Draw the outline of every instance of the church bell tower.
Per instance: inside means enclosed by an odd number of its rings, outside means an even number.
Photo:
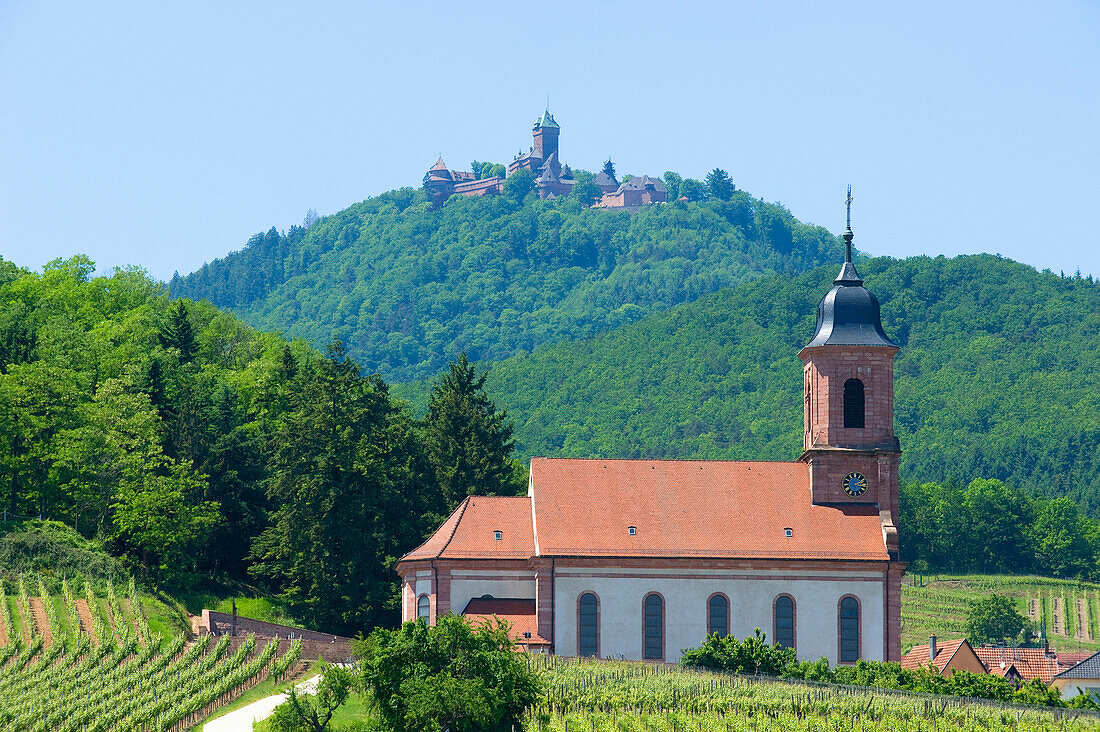
[[[818,306],[816,330],[810,342],[798,353],[804,364],[804,451],[800,459],[809,465],[812,503],[839,506],[877,506],[883,526],[884,540],[893,559],[897,559],[898,483],[899,442],[893,430],[893,360],[900,347],[883,332],[878,300],[864,285],[852,261],[851,246],[853,235],[850,224],[851,189],[847,198],[848,220],[845,232],[845,260],[831,290],[824,297]]]

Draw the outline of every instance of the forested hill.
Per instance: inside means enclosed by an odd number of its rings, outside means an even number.
[[[868,287],[880,297],[885,331],[902,345],[896,365],[896,426],[903,447],[902,476],[906,480],[966,481],[974,477],[1000,478],[1024,488],[1073,497],[1091,514],[1100,517],[1100,283],[1048,274],[992,255],[953,258],[870,259],[858,263]],[[546,346],[529,355],[492,364],[486,389],[516,420],[517,449],[522,455],[763,459],[794,459],[800,454],[802,421],[800,349],[812,336],[817,304],[839,269],[833,264],[793,278],[771,277],[713,295],[587,341]],[[411,384],[401,390],[417,402],[418,388]]]
[[[521,206],[507,196],[483,198],[454,197],[434,211],[421,190],[402,189],[371,198],[303,229],[295,226],[284,236],[273,230],[253,237],[248,246],[170,283],[171,293],[231,309],[252,326],[307,339],[320,346],[338,337],[368,373],[376,371],[388,380],[405,381],[433,375],[464,351],[474,360],[490,361],[531,351],[541,344],[591,336],[707,294],[769,274],[794,275],[838,258],[838,240],[824,228],[801,224],[781,205],[765,203],[739,190],[728,199],[647,207],[635,214],[583,208],[574,198],[542,201],[529,194]]]

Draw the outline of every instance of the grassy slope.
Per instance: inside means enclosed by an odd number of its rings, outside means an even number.
[[[1100,628],[1096,624],[1100,609],[1100,584],[1031,576],[979,575],[925,575],[922,582],[920,575],[912,574],[906,578],[902,593],[902,641],[903,649],[926,642],[933,631],[943,640],[965,636],[967,606],[970,601],[987,596],[992,592],[1012,598],[1020,612],[1027,616],[1028,599],[1038,599],[1041,610],[1034,620],[1037,631],[1040,619],[1045,620],[1051,646],[1062,651],[1100,650]],[[1092,627],[1092,640],[1071,637],[1077,625],[1074,620],[1062,621],[1068,635],[1053,635],[1052,630],[1052,597],[1064,598],[1071,606],[1075,598],[1087,599],[1089,609],[1088,621]]]

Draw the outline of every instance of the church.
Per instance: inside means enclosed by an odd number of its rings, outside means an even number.
[[[798,354],[804,364],[804,449],[798,460],[787,462],[533,458],[526,497],[469,496],[426,542],[400,559],[396,569],[402,580],[402,619],[425,618],[430,624],[445,613],[508,619],[518,645],[532,652],[673,662],[712,633],[745,637],[760,627],[771,641],[793,648],[800,659],[827,658],[832,666],[862,659],[900,661],[900,588],[904,567],[898,549],[898,465],[901,448],[893,430],[893,359],[900,348],[883,331],[877,298],[865,287],[851,259],[850,195],[844,262],[835,281],[818,306],[816,331]]]

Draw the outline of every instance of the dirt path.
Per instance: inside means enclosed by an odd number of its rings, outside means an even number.
[[[99,641],[94,628],[93,618],[86,599],[78,599],[76,602],[77,613],[80,621],[81,630],[91,639],[94,644],[98,645]]]
[[[42,599],[38,597],[31,597],[29,600],[31,612],[35,625],[39,633],[44,638],[44,646],[48,647],[53,644],[53,631],[47,614]]]
[[[9,641],[8,634],[8,630],[5,623],[0,623],[0,647],[7,646]]]
[[[1078,640],[1093,641],[1093,629],[1089,621],[1088,604],[1086,599],[1081,598],[1077,598],[1075,602],[1077,617],[1077,630],[1076,637]]]
[[[203,732],[250,732],[253,728],[254,722],[268,718],[277,706],[287,699],[288,695],[284,693],[263,698],[244,707],[206,723],[203,727]],[[295,686],[300,693],[315,694],[321,676],[314,676]]]

